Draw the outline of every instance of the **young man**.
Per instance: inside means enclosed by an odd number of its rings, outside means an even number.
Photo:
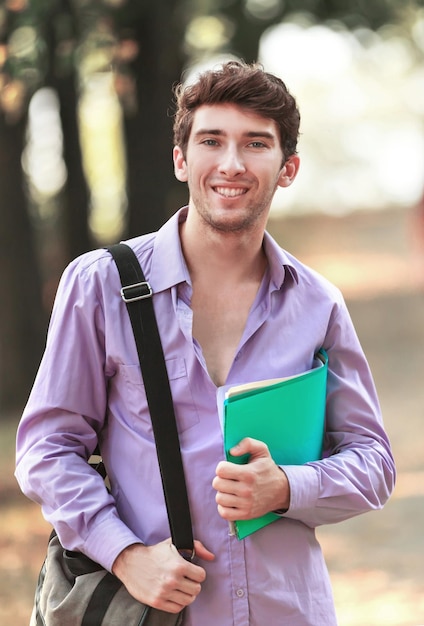
[[[282,82],[259,67],[232,62],[202,74],[196,83],[177,90],[174,159],[176,177],[189,185],[190,202],[157,232],[130,240],[150,283],[173,393],[196,542],[196,562],[185,562],[171,545],[147,406],[127,311],[119,296],[120,285],[117,270],[109,254],[101,249],[75,260],[64,273],[52,317],[46,351],[18,432],[17,476],[24,493],[42,504],[44,515],[53,524],[66,548],[81,551],[115,573],[138,600],[174,613],[186,607],[185,626],[335,625],[336,620],[328,575],[313,529],[320,524],[334,523],[384,505],[394,484],[394,464],[369,369],[339,290],[280,248],[265,231],[271,201],[277,188],[290,186],[296,176],[300,163],[296,151],[299,116],[294,100]],[[263,442],[246,438],[232,451],[236,455],[250,453],[250,463],[241,466],[224,461],[222,431],[218,415],[217,390],[220,386],[296,374],[311,369],[314,355],[321,346],[329,353],[324,459],[301,466],[276,466]],[[281,518],[241,541],[228,533],[228,521],[255,518],[269,511],[278,511]],[[112,495],[105,492],[100,478],[86,467],[98,439],[111,481]]]

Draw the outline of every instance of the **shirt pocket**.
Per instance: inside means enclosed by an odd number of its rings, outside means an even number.
[[[181,433],[195,425],[199,422],[199,418],[190,387],[184,358],[166,359],[166,364],[173,402],[178,431]],[[139,431],[151,430],[151,422],[144,385],[139,365],[121,365],[119,367],[120,374],[128,392],[126,403],[130,409],[134,426]]]

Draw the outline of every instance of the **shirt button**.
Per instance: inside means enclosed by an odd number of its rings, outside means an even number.
[[[242,589],[238,589],[236,592],[237,597],[241,598],[242,597],[244,596],[244,590]]]

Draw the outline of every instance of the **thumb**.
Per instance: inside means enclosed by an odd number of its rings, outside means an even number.
[[[269,456],[268,446],[264,442],[248,437],[243,439],[235,446],[229,451],[231,455],[236,457],[246,455],[251,458],[256,458],[265,456]]]
[[[204,560],[211,561],[215,559],[215,555],[206,548],[203,544],[203,543],[198,540],[194,540],[195,555],[199,558]]]

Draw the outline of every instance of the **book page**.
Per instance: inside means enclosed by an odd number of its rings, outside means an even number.
[[[278,378],[255,381],[230,387],[225,393],[225,399],[227,399],[246,392],[255,390],[281,383],[285,381],[294,379],[305,374],[313,370],[308,370],[308,372],[303,372],[290,376]],[[324,360],[323,362],[319,353],[314,360],[315,366],[311,369],[316,369],[324,365]]]

